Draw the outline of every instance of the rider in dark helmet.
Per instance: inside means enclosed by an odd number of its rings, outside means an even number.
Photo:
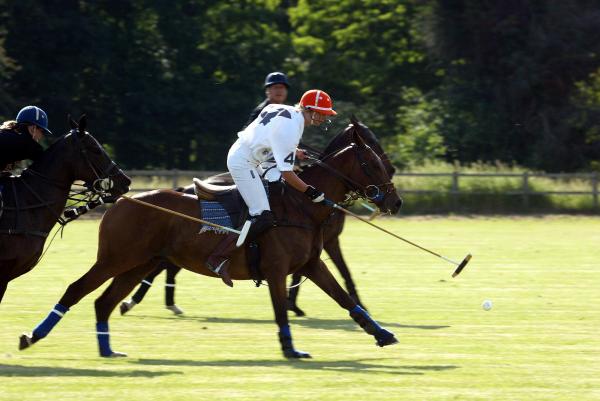
[[[256,119],[256,118],[265,107],[270,104],[282,104],[286,101],[290,85],[285,74],[281,72],[271,72],[266,76],[264,84],[266,99],[255,108],[250,115],[249,119],[243,128],[245,128]]]
[[[48,129],[48,119],[46,113],[38,107],[34,106],[27,106],[20,110],[15,120],[6,121],[0,125],[0,176],[11,167],[13,163],[26,159],[36,160],[43,153],[43,149],[39,142],[45,134],[52,134]],[[3,208],[2,193],[3,187],[0,182],[0,216],[1,218]]]
[[[45,134],[52,134],[48,127],[48,119],[46,113],[38,107],[34,106],[27,106],[20,110],[15,120],[6,121],[0,127],[0,171],[6,170],[8,166],[16,162],[26,159],[36,160],[42,153],[43,149],[39,143]]]

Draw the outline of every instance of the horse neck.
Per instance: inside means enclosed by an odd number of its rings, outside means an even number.
[[[69,157],[56,157],[56,151],[54,152],[48,152],[21,174],[21,179],[25,188],[20,195],[24,198],[19,200],[25,205],[29,204],[50,203],[45,209],[49,210],[53,213],[43,213],[47,222],[50,228],[56,223],[56,216],[60,216],[65,206],[69,194],[70,188],[74,180],[72,176],[71,168],[67,166]]]

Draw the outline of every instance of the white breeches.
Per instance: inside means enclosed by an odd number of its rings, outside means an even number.
[[[249,214],[252,216],[260,215],[265,210],[271,210],[266,192],[261,179],[261,175],[264,171],[258,162],[253,159],[250,149],[238,139],[230,148],[227,159],[227,163],[228,169],[241,195],[249,209]],[[280,174],[279,170],[274,168],[269,171],[268,176],[270,182],[275,177],[279,178]]]

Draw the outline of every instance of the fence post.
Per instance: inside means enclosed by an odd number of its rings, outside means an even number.
[[[528,172],[524,172],[523,175],[522,187],[523,197],[523,205],[526,210],[530,209],[529,208],[529,191],[530,193],[529,184],[529,176]]]
[[[179,170],[175,169],[171,171],[173,175],[172,178],[172,188],[176,188],[178,187],[179,175]]]
[[[593,202],[593,206],[594,210],[597,210],[599,206],[598,199],[598,173],[594,172],[592,176],[592,184]]]
[[[453,212],[458,212],[458,206],[459,184],[459,175],[458,171],[454,170],[452,174],[452,185],[451,189],[452,203]]]

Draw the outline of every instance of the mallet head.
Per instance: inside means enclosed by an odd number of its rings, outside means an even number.
[[[472,256],[471,254],[468,254],[458,266],[452,275],[453,278],[457,276],[464,268],[468,263],[471,260]]]

